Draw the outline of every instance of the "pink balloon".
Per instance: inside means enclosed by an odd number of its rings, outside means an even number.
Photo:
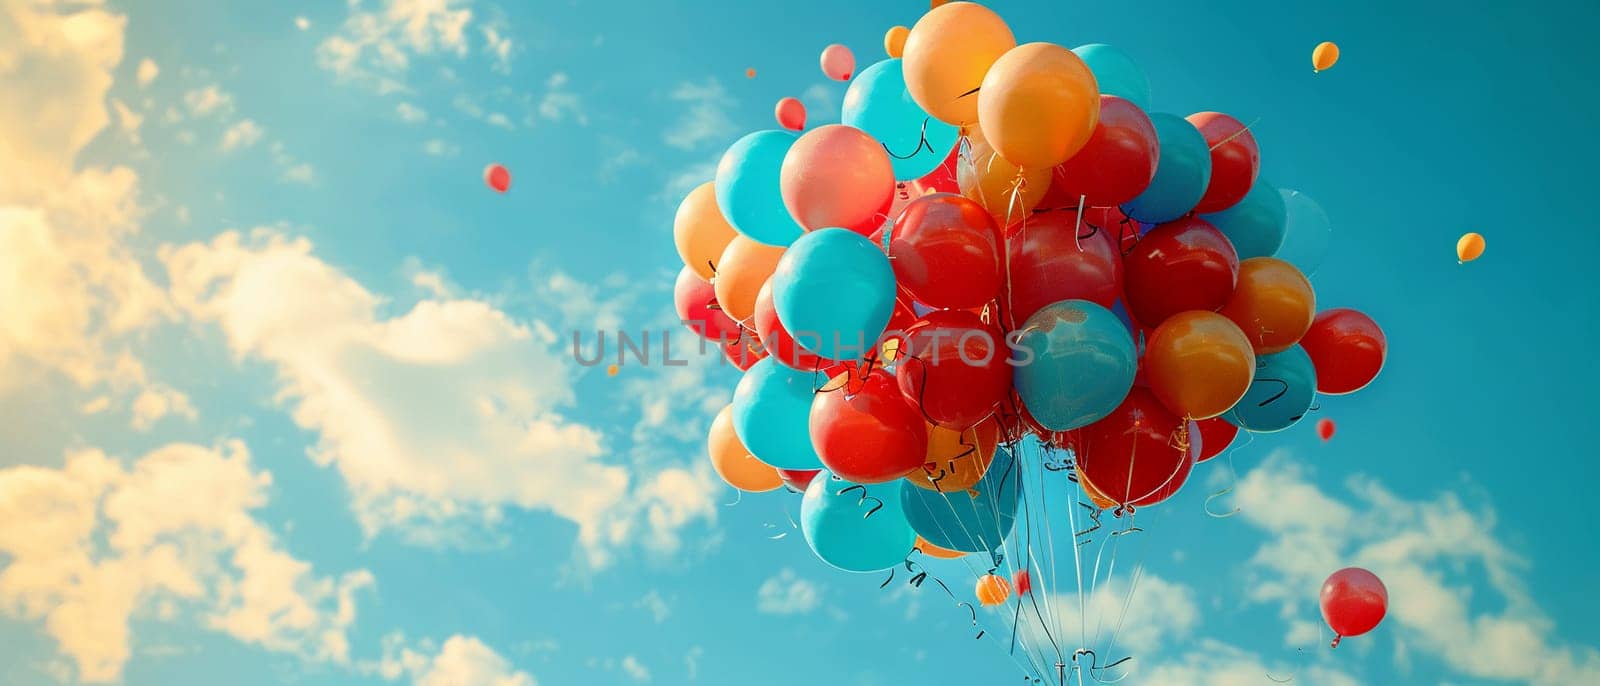
[[[825,48],[821,54],[821,67],[824,74],[830,78],[841,81],[848,81],[854,71],[855,61],[853,54],[847,47],[840,44],[831,44]]]
[[[793,97],[786,97],[779,100],[776,105],[775,116],[779,124],[784,128],[797,131],[804,129],[806,117],[806,111],[802,102]]]
[[[494,163],[487,166],[484,171],[484,181],[491,189],[504,194],[510,186],[511,180],[509,171],[503,166],[497,163]]]
[[[1325,581],[1320,594],[1320,606],[1325,620],[1336,635],[1331,645],[1337,647],[1343,637],[1365,634],[1377,626],[1385,616],[1388,598],[1386,587],[1376,575],[1366,569],[1351,567],[1336,571]]]
[[[834,227],[847,228],[866,235],[882,225],[882,215],[888,211],[896,190],[890,158],[881,144],[869,135],[856,128],[835,124],[816,128],[800,136],[788,151],[780,169],[780,189],[785,206],[798,223],[807,230]]]

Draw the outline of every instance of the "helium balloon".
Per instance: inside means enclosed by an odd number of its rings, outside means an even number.
[[[807,351],[794,340],[784,328],[777,314],[772,295],[772,279],[769,278],[759,291],[752,316],[754,326],[764,351],[781,364],[800,371],[815,372],[829,366],[832,362]]]
[[[899,387],[906,400],[919,409],[929,422],[956,429],[970,427],[991,414],[996,406],[1005,399],[1011,387],[1013,371],[1003,343],[1003,332],[971,312],[960,310],[932,311],[909,327],[896,366]]]
[[[1083,300],[1065,300],[1045,307],[1030,317],[1022,328],[1012,354],[1018,365],[1015,370],[1015,387],[1031,415],[1044,427],[1054,432],[1076,429],[1100,420],[1117,408],[1132,387],[1138,360],[1133,341],[1126,327],[1105,307]]]
[[[1319,392],[1332,395],[1342,395],[1357,391],[1371,383],[1381,370],[1386,359],[1387,345],[1384,333],[1370,317],[1354,309],[1336,308],[1319,313],[1300,342],[1310,357],[1316,371]]]
[[[786,486],[798,492],[804,493],[809,485],[816,476],[821,473],[821,470],[793,470],[777,469],[777,471],[783,479]]]
[[[849,572],[875,572],[900,565],[911,551],[916,541],[916,534],[909,525],[893,484],[870,485],[849,483],[824,472],[813,479],[807,489],[801,505],[801,530],[808,544],[818,557],[833,567]]]
[[[1484,237],[1474,232],[1470,232],[1461,236],[1457,243],[1456,249],[1458,257],[1458,263],[1463,263],[1475,260],[1482,255],[1486,246]]]
[[[811,407],[810,422],[811,441],[825,467],[842,478],[855,483],[873,484],[896,480],[924,466],[927,450],[927,430],[920,413],[903,399],[892,375],[880,368],[866,375],[854,389],[848,387],[818,394]]]
[[[1283,242],[1273,256],[1292,263],[1308,276],[1313,275],[1325,257],[1331,240],[1331,223],[1319,204],[1304,194],[1294,190],[1279,190],[1285,205],[1286,216]]]
[[[957,559],[967,554],[963,552],[947,550],[929,543],[921,537],[917,535],[916,542],[916,549],[921,550],[924,554],[936,559]]]
[[[674,304],[679,319],[691,330],[705,339],[722,341],[739,338],[741,328],[718,305],[713,286],[696,274],[692,268],[685,266],[680,272],[674,287]]]
[[[739,440],[733,426],[732,405],[723,408],[712,422],[709,432],[708,449],[713,469],[729,485],[739,490],[749,492],[764,492],[774,490],[783,485],[783,478],[774,468],[755,459]]]
[[[1334,436],[1336,429],[1334,422],[1331,419],[1323,418],[1318,420],[1316,427],[1317,433],[1320,439],[1325,442],[1329,440]]]
[[[1236,289],[1220,312],[1240,327],[1251,341],[1257,354],[1279,353],[1294,346],[1310,327],[1315,315],[1315,297],[1311,283],[1293,265],[1273,257],[1257,257],[1240,262]]]
[[[1202,420],[1222,415],[1244,397],[1255,377],[1256,360],[1247,337],[1231,320],[1213,312],[1187,311],[1170,317],[1157,328],[1148,341],[1144,364],[1153,391],[1170,410],[1186,419]]]
[[[951,492],[972,489],[988,470],[998,445],[999,423],[992,418],[962,430],[954,430],[927,423],[927,453],[922,468],[906,475],[907,482],[924,489]]]
[[[1123,259],[1117,249],[1112,231],[1085,221],[1080,224],[1076,211],[1050,211],[1032,215],[1026,228],[1008,237],[1006,247],[1009,252],[1009,293],[1006,301],[1008,321],[1016,328],[1047,305],[1065,300],[1085,300],[1106,308],[1111,307],[1123,291]]]
[[[715,197],[714,182],[705,182],[690,192],[679,205],[674,221],[674,242],[678,252],[684,263],[703,279],[709,281],[715,276],[716,262],[737,233],[722,216]]]
[[[1193,422],[1193,428],[1198,434],[1200,449],[1196,461],[1203,462],[1219,455],[1230,445],[1237,435],[1239,428],[1220,417]],[[1190,438],[1194,438],[1193,430]]]
[[[1079,484],[1088,500],[1098,509],[1103,510],[1117,507],[1118,503],[1107,496],[1096,487],[1092,483],[1080,470],[1077,475],[1079,480]]]
[[[1092,487],[1084,487],[1092,500],[1098,495],[1110,504],[1125,505],[1158,495],[1194,462],[1199,445],[1190,440],[1186,422],[1166,408],[1149,389],[1135,387],[1110,415],[1078,432],[1074,445],[1079,479],[1092,482]]]
[[[1274,255],[1283,244],[1285,234],[1286,210],[1283,197],[1278,189],[1259,177],[1242,200],[1228,208],[1216,213],[1199,215],[1218,229],[1230,240],[1241,260]]]
[[[888,59],[869,66],[851,83],[843,99],[841,123],[859,129],[881,143],[890,160],[896,181],[911,181],[927,176],[945,162],[956,148],[960,133],[958,128],[933,118],[912,99],[906,88],[902,60]]]
[[[608,366],[607,371],[608,376],[615,376],[619,373],[620,369],[618,365],[614,364]]]
[[[830,44],[822,52],[820,56],[821,69],[825,75],[832,79],[840,81],[848,81],[854,71],[855,61],[853,54],[848,47],[840,44]]]
[[[1157,135],[1149,116],[1128,100],[1108,95],[1101,95],[1098,122],[1085,147],[1070,159],[1055,168],[1052,180],[1052,193],[1060,193],[1075,206],[1080,197],[1086,206],[1102,207],[1119,205],[1132,200],[1148,188],[1156,172],[1160,151]]]
[[[1205,193],[1194,208],[1196,212],[1204,213],[1217,212],[1228,208],[1242,200],[1255,182],[1260,166],[1260,152],[1253,135],[1246,126],[1232,116],[1215,112],[1201,112],[1189,115],[1187,119],[1204,137],[1210,150],[1212,174]]]
[[[908,27],[897,25],[889,29],[886,33],[884,39],[884,49],[889,58],[899,58],[902,56],[906,40],[910,30]]]
[[[1014,583],[1017,595],[1020,596],[1030,593],[1032,589],[1031,580],[1031,576],[1028,570],[1024,569],[1015,571],[1014,578]]]
[[[1142,110],[1148,110],[1150,105],[1150,86],[1144,71],[1126,54],[1113,46],[1102,44],[1086,44],[1072,50],[1084,61],[1093,73],[1100,93],[1110,95],[1127,100]]]
[[[1321,590],[1319,601],[1324,619],[1336,635],[1331,645],[1337,647],[1343,637],[1362,635],[1370,631],[1380,623],[1386,614],[1388,596],[1386,587],[1376,575],[1362,568],[1351,567],[1339,570],[1328,577]]]
[[[734,238],[729,244],[718,261],[718,270],[714,284],[716,299],[722,310],[727,316],[738,322],[745,322],[751,317],[760,288],[774,272],[785,253],[785,248],[761,243],[742,235]]]
[[[865,236],[840,228],[826,228],[805,233],[784,255],[777,268],[773,284],[773,295],[778,314],[786,329],[803,345],[814,337],[821,340],[813,352],[830,359],[843,360],[859,359],[872,349],[894,312],[896,290],[893,271],[886,256]]]
[[[991,467],[974,488],[964,491],[948,492],[923,489],[908,483],[900,483],[900,500],[907,519],[916,533],[934,545],[951,550],[970,553],[994,550],[1001,546],[1013,527],[1020,493],[1021,467],[1007,449],[997,449]]]
[[[992,10],[971,2],[954,2],[932,9],[913,26],[906,40],[903,52],[906,86],[914,100],[929,114],[949,124],[966,127],[978,121],[978,92],[990,67],[1004,54],[1016,46],[1015,38],[1007,24]]]
[[[1185,218],[1158,226],[1143,236],[1124,259],[1124,289],[1129,312],[1142,324],[1156,326],[1177,313],[1190,310],[1216,311],[1226,305],[1236,286],[1239,270],[1239,262],[1233,247],[1222,233],[1202,219]]]
[[[747,68],[745,72],[746,77],[752,79],[756,76],[757,71],[753,68]]]
[[[820,469],[822,465],[812,445],[809,432],[809,420],[813,394],[813,374],[789,369],[768,358],[755,363],[742,377],[736,388],[732,402],[734,427],[737,436],[756,458],[762,462],[781,469]]]
[[[1004,577],[992,574],[988,574],[979,578],[976,583],[975,594],[981,605],[986,606],[994,606],[1004,604],[1010,595],[1011,587]]]
[[[1059,45],[1037,42],[1013,48],[995,61],[984,77],[978,97],[979,117],[985,138],[1000,156],[1024,169],[1049,168],[1066,161],[1082,150],[1094,132],[1098,120],[1100,103],[1094,75],[1075,53]]]
[[[1003,228],[1013,222],[1021,221],[1036,207],[1048,192],[1052,172],[1050,168],[1023,170],[997,154],[975,130],[969,133],[970,158],[964,157],[959,160],[957,168],[958,181],[962,194],[982,204]]]
[[[1332,42],[1322,42],[1315,47],[1312,54],[1314,73],[1331,68],[1338,61],[1340,54],[1338,46]]]
[[[851,228],[865,235],[882,225],[880,216],[891,205],[895,182],[893,168],[883,146],[861,130],[848,126],[835,124],[816,128],[802,135],[790,148],[781,166],[780,186],[783,203],[800,226],[808,230],[835,227]]]
[[[1123,205],[1123,209],[1129,216],[1142,222],[1161,224],[1175,220],[1194,209],[1203,196],[1209,184],[1212,171],[1210,151],[1203,135],[1185,119],[1169,114],[1158,113],[1150,115],[1160,146],[1159,160],[1155,174],[1147,188],[1137,197]]]
[[[979,307],[991,301],[1002,287],[1000,230],[982,205],[960,195],[934,194],[920,197],[910,202],[894,222],[889,238],[888,249],[897,283],[918,301],[934,307],[964,309]]]
[[[1316,374],[1310,358],[1300,346],[1293,346],[1281,352],[1259,356],[1254,379],[1245,395],[1222,417],[1228,422],[1253,433],[1270,433],[1284,430],[1295,424],[1308,412],[1314,401],[1316,393]]]
[[[510,173],[507,168],[497,163],[494,163],[487,166],[484,171],[484,181],[490,188],[500,193],[504,193],[508,191],[511,181]]]
[[[802,102],[794,97],[786,97],[779,100],[775,107],[775,117],[777,121],[783,128],[796,131],[804,130],[806,118],[806,111]]]
[[[800,236],[802,230],[786,208],[780,186],[781,172],[786,156],[796,140],[794,134],[784,131],[770,130],[751,133],[736,141],[720,158],[715,177],[715,196],[724,217],[742,235],[768,245],[787,246]]]

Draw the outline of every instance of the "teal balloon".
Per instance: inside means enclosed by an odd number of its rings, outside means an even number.
[[[1137,370],[1137,352],[1128,326],[1113,312],[1093,302],[1082,300],[1065,300],[1043,307],[1026,321],[1013,348],[1014,386],[1030,414],[1043,426],[1054,431],[1065,431],[1089,425],[1107,416],[1120,405],[1132,388]]]
[[[883,332],[893,312],[896,290],[893,269],[885,255],[869,238],[843,228],[825,228],[808,232],[793,243],[780,260],[772,279],[774,305],[780,321],[796,341],[817,342],[818,346],[813,352],[830,359],[853,360],[864,356]]]
[[[1316,394],[1316,376],[1314,367],[1308,354],[1301,346],[1297,345],[1280,353],[1258,356],[1255,379],[1241,400],[1222,417],[1231,424],[1254,433],[1270,433],[1284,430],[1297,423],[1311,408]]]
[[[929,115],[912,99],[906,88],[900,59],[894,58],[873,64],[859,74],[847,89],[843,102],[841,122],[865,132],[880,142],[889,154],[896,181],[919,180],[933,171],[947,159],[959,140],[959,129]]]
[[[1184,118],[1165,113],[1156,113],[1149,115],[1156,130],[1160,149],[1156,174],[1144,192],[1121,208],[1127,215],[1141,222],[1159,224],[1177,219],[1191,211],[1203,196],[1210,180],[1212,168],[1209,147],[1203,135]]]
[[[1118,48],[1103,44],[1088,44],[1072,49],[1094,74],[1100,93],[1112,95],[1131,101],[1144,111],[1150,110],[1150,85],[1145,73],[1132,58]]]
[[[805,539],[815,554],[825,562],[844,571],[873,572],[895,567],[904,561],[915,545],[916,535],[907,520],[894,483],[863,485],[835,479],[829,471],[822,471],[813,478],[803,497],[800,510],[801,528]]]
[[[1324,260],[1331,242],[1332,224],[1322,207],[1313,199],[1298,191],[1284,189],[1280,191],[1286,210],[1285,236],[1282,244],[1274,255],[1294,265],[1309,278]]]
[[[736,141],[722,156],[715,173],[715,195],[722,214],[738,232],[755,241],[774,246],[788,246],[804,232],[788,212],[781,195],[780,173],[783,160],[797,137],[792,133],[776,130],[753,132]]]
[[[971,490],[946,492],[926,489],[905,481],[900,482],[900,500],[903,504],[905,516],[916,533],[933,545],[960,552],[982,552],[999,548],[1014,526],[1021,484],[1021,467],[1006,448],[998,448],[987,472]]]
[[[768,357],[754,364],[744,375],[736,387],[732,403],[732,416],[735,433],[747,450],[760,461],[777,468],[799,470],[818,469],[823,466],[811,443],[809,429],[810,408],[814,394],[814,374],[791,369],[777,363],[774,358]]]
[[[1245,197],[1237,204],[1220,212],[1202,215],[1202,218],[1220,230],[1233,244],[1240,260],[1274,255],[1283,243],[1286,223],[1286,209],[1284,199],[1278,189],[1262,178],[1258,178]]]

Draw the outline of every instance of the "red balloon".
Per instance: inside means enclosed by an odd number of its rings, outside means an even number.
[[[792,97],[786,97],[779,100],[775,107],[775,117],[780,125],[787,129],[798,131],[804,129],[806,117],[806,109],[801,101]]]
[[[847,481],[866,484],[892,481],[922,467],[927,454],[927,428],[919,412],[902,397],[892,375],[878,368],[860,379],[859,386],[818,393],[813,401],[810,417],[810,437],[822,463],[834,474]]]
[[[491,189],[504,194],[509,188],[511,181],[510,173],[507,168],[497,163],[492,163],[485,168],[484,173],[484,181]]]
[[[1019,570],[1015,573],[1013,585],[1016,593],[1019,597],[1032,591],[1031,582],[1031,576],[1027,569]]]
[[[1016,329],[1043,307],[1065,299],[1083,299],[1110,309],[1122,292],[1123,280],[1123,260],[1116,247],[1112,233],[1087,221],[1079,224],[1076,211],[1049,211],[1032,214],[1026,226],[1007,238],[1010,276],[1008,300],[1001,303],[1009,310],[1007,321]]]
[[[1337,647],[1343,637],[1362,635],[1376,627],[1385,616],[1388,597],[1386,587],[1376,575],[1366,569],[1351,567],[1336,571],[1327,578],[1321,590],[1320,603],[1323,616],[1336,635],[1331,645]]]
[[[1126,304],[1131,315],[1144,326],[1155,327],[1172,315],[1189,310],[1217,311],[1226,304],[1236,285],[1239,271],[1239,259],[1230,241],[1208,222],[1195,218],[1183,218],[1156,227],[1143,236],[1124,259]]]
[[[804,492],[812,481],[820,472],[820,470],[793,470],[777,469],[777,471],[787,487],[797,492]]]
[[[686,266],[680,272],[675,283],[674,294],[675,309],[680,319],[690,330],[707,339],[722,342],[737,340],[741,334],[740,326],[718,307],[712,285]]]
[[[1300,343],[1310,357],[1316,372],[1318,392],[1332,395],[1348,394],[1363,388],[1372,382],[1381,370],[1386,360],[1387,346],[1384,333],[1370,317],[1356,310],[1345,308],[1336,308],[1319,313]]]
[[[770,276],[758,293],[752,318],[760,342],[767,354],[773,356],[777,362],[791,368],[802,371],[815,371],[823,368],[833,362],[808,351],[797,343],[781,324],[776,312],[772,295],[772,280]]]
[[[1152,504],[1168,497],[1181,486],[1194,462],[1199,445],[1187,439],[1187,428],[1184,421],[1165,407],[1149,389],[1135,386],[1118,408],[1105,418],[1079,430],[1073,442],[1077,455],[1077,469],[1098,491],[1119,504]]]
[[[1199,112],[1186,118],[1204,137],[1211,152],[1212,172],[1206,192],[1193,210],[1197,213],[1219,212],[1234,205],[1244,198],[1257,178],[1260,165],[1259,148],[1251,132],[1238,120],[1228,115],[1215,112]]]
[[[909,328],[896,365],[898,385],[907,402],[919,409],[929,422],[953,429],[965,429],[988,417],[1011,391],[1012,367],[1008,362],[1009,350],[999,329],[982,321],[978,315],[962,310],[940,310],[929,313]]]
[[[1154,177],[1159,159],[1159,146],[1156,132],[1150,118],[1136,104],[1118,97],[1101,94],[1099,122],[1085,147],[1069,160],[1055,167],[1052,179],[1052,192],[1057,188],[1076,206],[1079,197],[1085,197],[1086,205],[1097,206],[1119,205],[1134,199],[1148,187]]]
[[[1336,429],[1334,422],[1330,419],[1326,418],[1318,419],[1316,426],[1317,433],[1321,440],[1325,442],[1329,440],[1334,436]]]
[[[1236,426],[1219,417],[1194,422],[1193,427],[1199,435],[1200,449],[1196,462],[1203,462],[1219,455],[1229,446],[1236,437],[1239,430]]]
[[[992,300],[999,291],[1002,279],[1000,233],[990,214],[977,202],[957,194],[933,194],[912,200],[893,223],[888,250],[897,282],[918,301],[933,307],[962,309],[978,307]]]

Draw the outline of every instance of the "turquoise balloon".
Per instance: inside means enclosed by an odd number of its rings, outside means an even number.
[[[844,571],[867,572],[880,571],[902,564],[915,545],[916,534],[907,521],[894,483],[863,485],[835,479],[829,471],[822,471],[813,478],[803,497],[800,512],[802,534],[814,553],[826,563]]]
[[[1202,218],[1220,230],[1234,246],[1240,260],[1275,255],[1284,241],[1286,218],[1286,209],[1284,200],[1278,189],[1259,177],[1245,197],[1237,204],[1220,212],[1202,215]]]
[[[809,429],[810,408],[814,394],[814,373],[797,371],[776,363],[774,358],[768,357],[756,363],[746,372],[736,387],[732,403],[732,417],[736,435],[751,454],[761,461],[776,468],[800,470],[817,469],[823,467],[811,443]]]
[[[1041,425],[1054,431],[1066,431],[1089,425],[1109,415],[1126,397],[1134,382],[1138,356],[1129,328],[1115,313],[1093,302],[1082,300],[1063,300],[1042,308],[1026,321],[1013,348],[1014,385],[1026,408]]]
[[[1156,174],[1144,192],[1122,207],[1125,213],[1138,221],[1157,224],[1168,222],[1179,218],[1191,211],[1203,196],[1209,183],[1212,169],[1209,147],[1203,135],[1184,118],[1164,112],[1149,115],[1156,129],[1160,151]]]
[[[866,236],[841,228],[825,228],[807,233],[793,243],[780,260],[772,279],[774,305],[780,321],[796,341],[817,342],[815,353],[834,360],[854,360],[864,356],[883,332],[893,312],[896,290],[892,267],[884,253]]]
[[[899,182],[920,179],[933,171],[946,160],[959,139],[959,129],[927,114],[911,97],[906,88],[900,59],[894,58],[873,64],[858,75],[848,88],[843,101],[841,122],[866,132],[881,143],[889,154],[895,177]]]
[[[1258,356],[1256,376],[1243,398],[1223,416],[1226,422],[1254,433],[1269,433],[1284,430],[1297,423],[1310,409],[1316,396],[1316,378],[1314,366],[1307,352],[1301,346],[1297,345],[1280,353]]]
[[[1286,220],[1284,240],[1274,256],[1291,263],[1307,276],[1311,276],[1321,264],[1330,246],[1332,229],[1331,222],[1321,206],[1313,199],[1298,191],[1284,189],[1280,191],[1286,210]]]
[[[1127,54],[1112,46],[1103,44],[1088,44],[1072,49],[1082,59],[1094,74],[1100,93],[1112,95],[1131,101],[1144,111],[1150,110],[1150,86],[1146,74]]]
[[[1021,467],[1006,448],[998,448],[983,478],[968,491],[943,492],[922,488],[905,481],[900,482],[900,500],[903,504],[905,516],[916,533],[933,545],[960,552],[982,552],[999,548],[1014,526],[1021,484]]]
[[[722,214],[737,231],[751,239],[768,245],[787,246],[802,234],[803,230],[794,220],[783,202],[780,185],[780,172],[783,160],[797,137],[792,133],[776,130],[753,132],[736,141],[722,156],[715,173],[715,195]]]

